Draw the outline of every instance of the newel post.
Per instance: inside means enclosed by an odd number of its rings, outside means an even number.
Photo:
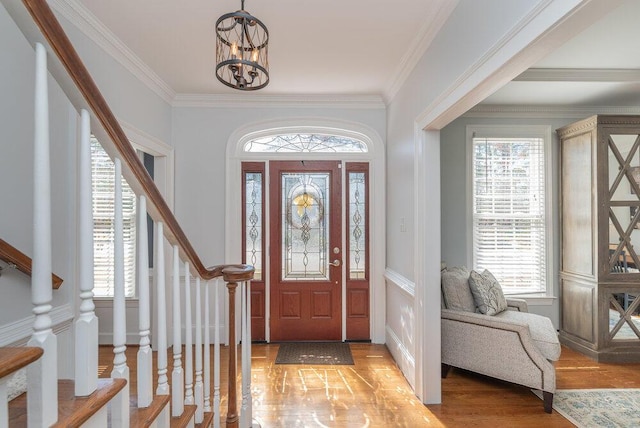
[[[227,428],[238,428],[239,422],[239,418],[237,410],[237,382],[236,331],[235,312],[236,300],[235,296],[238,283],[252,279],[254,271],[252,266],[241,265],[237,266],[229,266],[223,269],[223,278],[226,283],[229,294],[229,336],[228,341],[229,345],[228,380],[228,406],[226,422]]]

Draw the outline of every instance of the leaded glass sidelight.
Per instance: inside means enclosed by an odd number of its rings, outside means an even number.
[[[349,279],[366,279],[366,227],[366,175],[364,172],[349,172],[349,209],[348,213],[349,235]]]
[[[330,173],[315,172],[313,173],[285,173],[281,174],[282,208],[282,280],[309,280],[316,281],[329,280],[328,261],[329,221],[329,199]]]
[[[262,193],[263,185],[263,174],[260,172],[247,172],[245,175],[245,210],[245,259],[247,264],[253,265],[255,269],[254,280],[259,281],[263,280],[263,257],[262,252],[263,244],[263,197]]]
[[[640,136],[636,134],[610,134],[607,139],[609,191],[609,272],[617,274],[638,272],[640,239]]]

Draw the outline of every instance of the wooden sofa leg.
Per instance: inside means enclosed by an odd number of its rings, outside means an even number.
[[[550,392],[544,391],[543,392],[544,411],[547,413],[552,413],[552,409],[553,399],[554,394]]]
[[[441,378],[444,379],[446,378],[451,367],[450,365],[443,363],[441,363]]]

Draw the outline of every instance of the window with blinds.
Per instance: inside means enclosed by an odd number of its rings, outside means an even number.
[[[94,296],[99,297],[113,297],[114,283],[114,215],[115,166],[96,138],[92,136],[91,141],[92,175],[93,209],[94,227],[93,231],[94,247]],[[123,177],[122,179],[124,235],[125,297],[135,297],[135,232],[136,196]]]
[[[545,143],[543,138],[474,138],[472,140],[472,193],[473,263],[476,269],[489,269],[499,281],[505,293],[546,292],[547,268],[546,256],[547,252],[545,177]]]

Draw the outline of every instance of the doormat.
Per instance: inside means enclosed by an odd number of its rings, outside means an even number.
[[[349,344],[338,342],[329,342],[325,343],[317,342],[298,342],[296,343],[284,343],[280,344],[277,356],[275,362],[277,364],[295,364],[318,365],[353,365],[354,363]]]
[[[553,402],[553,409],[559,413],[579,428],[601,427],[622,428],[640,426],[640,389],[592,389],[584,390],[577,389],[573,390],[556,390]],[[538,391],[533,391],[540,399],[542,394]]]

